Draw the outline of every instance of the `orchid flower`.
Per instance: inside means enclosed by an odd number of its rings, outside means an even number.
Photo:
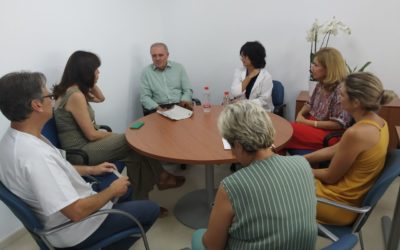
[[[320,25],[318,19],[315,20],[310,30],[308,30],[306,37],[307,41],[311,43],[310,58],[310,71],[311,69],[311,65],[314,55],[317,51],[317,46],[320,49],[328,46],[329,40],[331,35],[335,36],[341,31],[347,34],[351,35],[351,29],[346,25],[342,22],[333,17],[332,19]],[[322,36],[322,42],[319,41]],[[319,46],[316,45],[320,42]]]

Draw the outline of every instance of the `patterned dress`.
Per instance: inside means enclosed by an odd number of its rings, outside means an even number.
[[[306,119],[320,121],[337,121],[342,127],[343,130],[350,125],[351,117],[348,112],[343,110],[340,103],[340,88],[339,84],[332,92],[325,93],[320,83],[318,83],[310,99],[310,102],[305,105],[310,105],[310,116]],[[286,148],[291,149],[302,149],[315,150],[323,148],[323,140],[325,136],[333,131],[307,125],[301,123],[293,122],[291,124],[293,128],[293,135],[290,141],[286,144]]]

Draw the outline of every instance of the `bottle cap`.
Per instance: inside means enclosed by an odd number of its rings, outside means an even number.
[[[224,95],[229,95],[229,91],[224,91]]]
[[[204,89],[207,90],[210,88],[208,86],[204,86]]]

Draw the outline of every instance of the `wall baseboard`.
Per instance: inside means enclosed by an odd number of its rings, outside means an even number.
[[[22,227],[1,241],[0,242],[0,249],[3,249],[12,243],[16,240],[17,240],[22,237],[29,232],[23,227]]]

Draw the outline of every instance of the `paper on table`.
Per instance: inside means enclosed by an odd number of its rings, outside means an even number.
[[[226,139],[222,138],[223,146],[225,150],[230,150],[231,148],[230,144],[229,143]]]
[[[177,105],[174,105],[172,108],[165,111],[156,111],[160,114],[169,118],[169,119],[176,120],[180,120],[185,119],[191,117],[193,113],[192,111],[181,107]]]

